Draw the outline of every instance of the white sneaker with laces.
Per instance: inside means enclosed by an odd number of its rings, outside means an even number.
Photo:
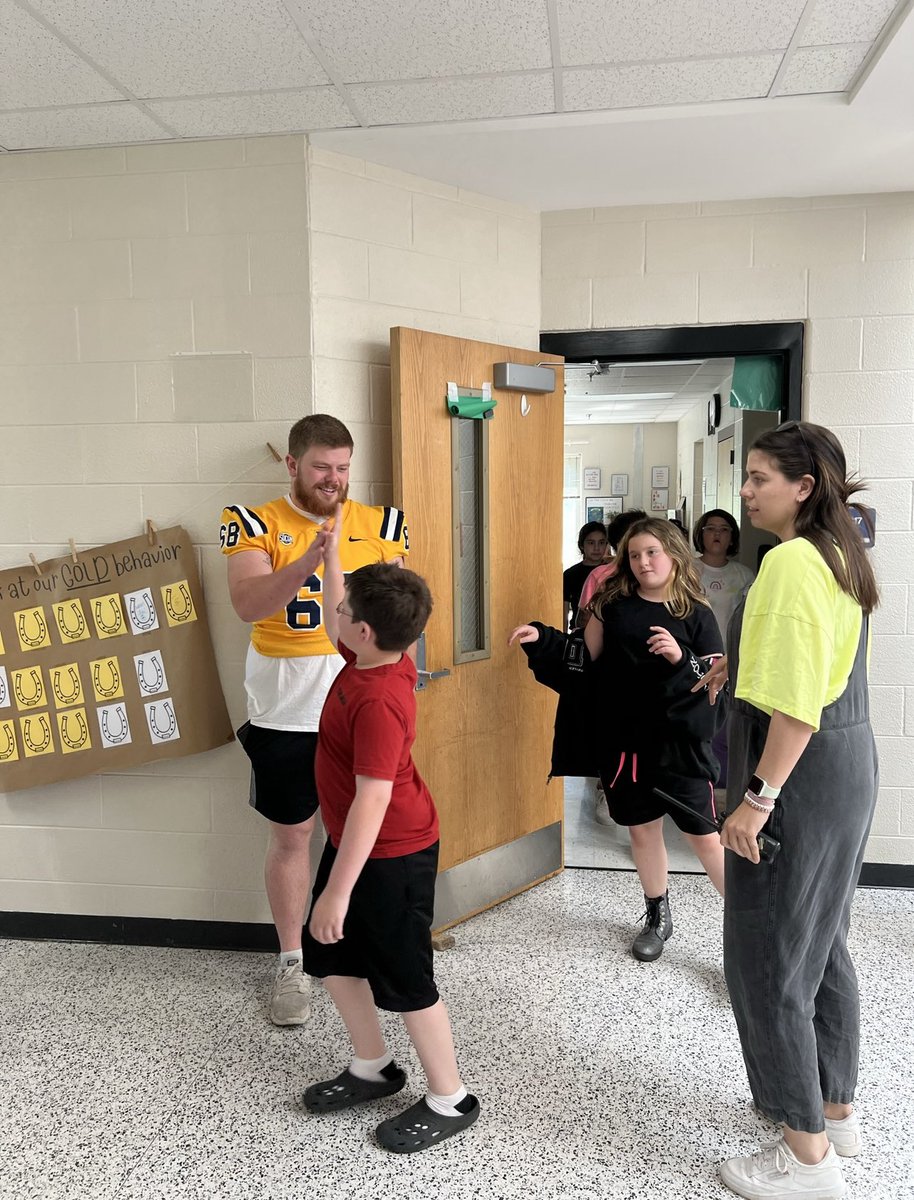
[[[846,1194],[846,1185],[834,1147],[830,1145],[827,1154],[819,1164],[809,1165],[800,1162],[780,1137],[776,1142],[767,1145],[753,1155],[730,1159],[720,1164],[719,1170],[722,1181],[731,1190],[747,1200],[838,1200]]]
[[[831,1120],[825,1117],[825,1131],[831,1144],[839,1156],[846,1157],[855,1157],[861,1153],[863,1146],[860,1126],[856,1111],[852,1111],[846,1118],[838,1120]]]
[[[270,1003],[270,1018],[273,1023],[280,1026],[300,1025],[306,1022],[311,1015],[310,1000],[311,985],[309,977],[303,974],[301,961],[295,961],[278,971],[273,984]]]

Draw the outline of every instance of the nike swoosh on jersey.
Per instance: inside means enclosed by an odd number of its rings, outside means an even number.
[[[360,542],[368,539],[359,538],[349,535],[348,541],[353,542]]]

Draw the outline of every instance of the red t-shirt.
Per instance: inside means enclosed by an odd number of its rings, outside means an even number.
[[[358,670],[353,652],[340,642],[338,650],[347,663],[332,684],[320,717],[315,773],[322,817],[331,842],[338,849],[348,813],[354,799],[357,775],[394,782],[392,796],[370,858],[393,858],[428,848],[439,839],[439,824],[434,802],[410,755],[416,734],[415,665],[405,652],[397,663]]]

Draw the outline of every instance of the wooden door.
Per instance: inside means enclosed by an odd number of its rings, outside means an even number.
[[[441,872],[455,880],[455,893],[437,925],[451,924],[561,870],[562,780],[547,785],[556,695],[534,682],[521,650],[505,644],[513,626],[534,619],[561,626],[561,526],[564,407],[562,358],[399,327],[391,331],[391,362],[394,502],[405,511],[412,547],[408,565],[427,579],[435,604],[426,632],[426,665],[430,671],[450,671],[418,693],[418,731],[414,757],[437,802],[441,823]],[[488,579],[490,656],[455,663],[452,483],[452,437],[455,423],[446,406],[448,382],[476,390],[493,379],[493,363],[556,364],[556,391],[529,396],[492,389],[497,404],[488,426]],[[543,853],[544,837],[533,836],[547,829],[559,849]]]

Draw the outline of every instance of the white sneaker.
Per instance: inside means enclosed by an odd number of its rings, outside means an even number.
[[[290,1026],[304,1024],[311,1016],[310,997],[311,986],[309,977],[304,975],[301,962],[297,961],[278,971],[273,984],[270,1003],[270,1018],[273,1023],[280,1026]]]
[[[825,1118],[825,1131],[831,1144],[839,1156],[846,1157],[855,1157],[861,1153],[863,1146],[860,1126],[856,1111],[852,1111],[846,1118],[833,1120]]]
[[[719,1171],[722,1180],[729,1189],[748,1200],[838,1200],[845,1195],[846,1185],[835,1150],[830,1144],[824,1159],[817,1165],[802,1164],[794,1155],[783,1139],[779,1138],[753,1155],[730,1159],[720,1164]]]

